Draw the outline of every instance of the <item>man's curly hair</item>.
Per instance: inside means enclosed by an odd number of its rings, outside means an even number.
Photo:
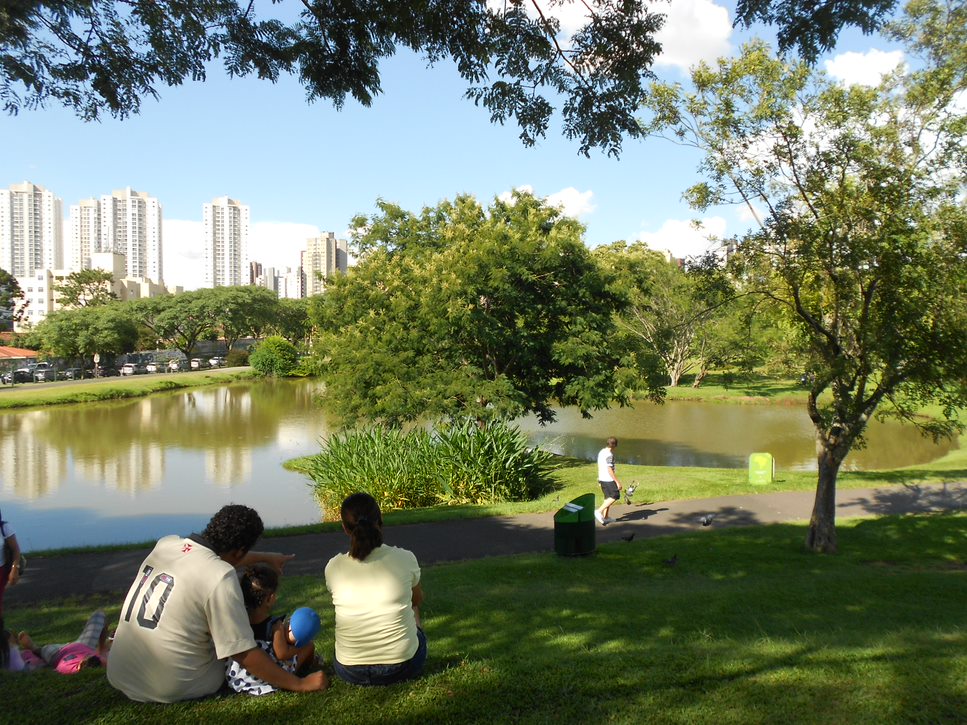
[[[211,544],[213,552],[220,555],[240,549],[247,552],[251,549],[262,534],[264,529],[263,523],[257,512],[253,509],[243,505],[230,504],[223,507],[213,516],[201,535]]]

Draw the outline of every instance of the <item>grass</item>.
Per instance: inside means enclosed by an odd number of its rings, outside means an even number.
[[[431,650],[426,674],[420,681],[379,689],[354,688],[337,682],[329,692],[312,695],[277,694],[266,698],[234,697],[200,703],[152,706],[127,702],[96,670],[65,678],[49,672],[0,675],[4,714],[16,713],[15,722],[168,723],[238,722],[547,723],[595,722],[608,723],[957,723],[967,718],[967,514],[855,520],[839,523],[841,554],[833,557],[803,553],[804,527],[789,525],[719,530],[600,546],[596,557],[565,559],[550,554],[502,557],[425,568],[423,582],[428,597],[423,611]],[[105,605],[111,618],[117,616],[122,593],[100,600],[50,602],[33,612],[7,611],[9,626],[30,629],[38,642],[72,640],[95,605]],[[332,660],[332,607],[320,576],[285,578],[278,611],[311,604],[325,622],[316,647]],[[679,562],[674,568],[662,564],[675,553]]]
[[[161,375],[118,377],[72,383],[33,384],[27,383],[0,390],[0,410],[143,397],[160,392],[223,384],[252,378],[254,374],[250,369],[227,371],[198,371]]]

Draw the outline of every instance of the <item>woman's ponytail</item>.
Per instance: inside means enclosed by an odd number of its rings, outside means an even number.
[[[382,521],[380,509],[374,498],[367,493],[361,492],[348,496],[341,505],[341,517],[344,525],[350,536],[350,556],[355,559],[361,561],[365,560],[372,551],[383,544]]]

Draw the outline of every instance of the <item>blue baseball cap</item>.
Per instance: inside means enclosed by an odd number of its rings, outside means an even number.
[[[289,621],[289,627],[295,639],[295,646],[301,647],[312,641],[321,629],[321,624],[319,616],[312,608],[305,607],[294,610]]]

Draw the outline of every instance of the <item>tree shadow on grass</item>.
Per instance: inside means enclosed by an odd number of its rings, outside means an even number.
[[[894,488],[875,490],[872,496],[855,499],[855,503],[840,505],[859,505],[869,513],[882,516],[886,515],[910,513],[925,513],[967,509],[967,485],[945,483],[940,486],[925,486],[915,483],[904,483]]]

